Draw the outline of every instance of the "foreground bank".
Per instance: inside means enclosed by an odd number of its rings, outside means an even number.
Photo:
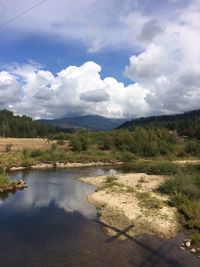
[[[122,174],[115,176],[107,176],[81,178],[81,181],[91,184],[97,187],[97,191],[87,197],[89,202],[98,208],[101,222],[107,225],[106,230],[110,235],[115,235],[121,232],[121,237],[132,236],[130,237],[146,234],[154,234],[166,238],[170,238],[176,235],[180,227],[177,218],[176,208],[168,206],[168,198],[156,192],[156,190],[165,179],[163,176],[153,175],[149,175],[142,173],[132,173],[130,174]]]

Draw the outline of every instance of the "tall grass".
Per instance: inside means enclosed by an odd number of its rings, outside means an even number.
[[[133,161],[124,165],[124,169],[125,171],[144,172],[148,174],[163,175],[173,175],[179,172],[180,170],[180,168],[172,162],[168,161],[155,161],[139,160],[135,160],[137,161]]]
[[[0,188],[9,184],[10,182],[10,181],[7,175],[2,171],[0,171]]]
[[[195,230],[194,241],[200,243],[200,172],[198,171],[200,167],[199,164],[195,166],[188,166],[184,167],[180,173],[170,177],[160,186],[159,191],[166,194],[170,196],[171,202],[170,200],[171,205],[175,206],[183,216],[182,222],[190,229]]]

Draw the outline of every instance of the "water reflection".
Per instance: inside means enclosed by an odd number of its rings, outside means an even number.
[[[87,196],[95,190],[95,188],[89,185],[79,182],[76,175],[73,175],[73,171],[68,173],[61,171],[56,171],[52,176],[52,172],[46,171],[48,172],[31,172],[27,174],[23,177],[27,182],[29,188],[24,190],[23,192],[19,192],[15,195],[16,201],[12,201],[12,209],[22,210],[26,210],[36,208],[46,207],[53,203],[57,207],[62,209],[68,212],[77,212],[88,218],[96,218],[96,210],[94,206],[90,205],[87,201]]]
[[[17,192],[13,197],[16,199],[12,201],[12,205],[10,205],[10,209],[15,209],[18,211],[22,211],[35,208],[47,207],[51,204],[53,204],[57,207],[66,211],[67,212],[77,212],[81,214],[87,218],[95,218],[97,213],[95,207],[91,205],[87,202],[87,196],[92,193],[96,189],[92,186],[79,182],[78,179],[80,176],[93,175],[115,174],[116,172],[114,169],[106,170],[99,168],[95,169],[84,169],[79,172],[76,170],[37,171],[31,172],[19,172],[11,176],[12,179],[18,179],[23,178],[27,183],[29,187],[21,192]],[[0,206],[4,203],[5,200],[0,200]]]

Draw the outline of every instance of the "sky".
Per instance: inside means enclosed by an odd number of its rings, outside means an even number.
[[[38,0],[0,0],[0,109],[8,109],[19,115],[28,115],[35,119],[44,118],[48,119],[68,117],[83,115],[99,115],[112,118],[124,118],[129,119],[144,116],[180,113],[200,108],[200,0],[73,0],[47,0],[42,2]]]

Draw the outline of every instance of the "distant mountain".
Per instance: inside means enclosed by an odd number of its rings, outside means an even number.
[[[118,127],[119,126],[126,121],[122,119],[111,119],[96,115],[88,115],[84,116],[81,116],[70,118],[57,119],[49,120],[40,120],[38,121],[44,124],[48,124],[53,125],[65,130],[74,130],[83,128],[84,129],[100,130],[102,131],[111,130]]]
[[[185,135],[189,137],[196,138],[200,139],[200,110],[195,110],[193,111],[187,112],[180,114],[171,115],[153,116],[144,118],[144,117],[139,118],[128,121],[124,123],[120,126],[117,128],[122,129],[128,128],[129,129],[136,127],[134,126],[138,126],[146,128],[165,128],[171,130],[175,130],[181,135]]]

